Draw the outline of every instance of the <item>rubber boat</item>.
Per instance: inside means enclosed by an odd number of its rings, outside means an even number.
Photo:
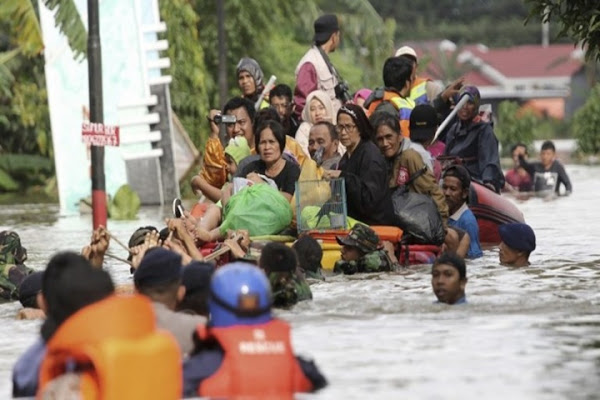
[[[479,238],[482,246],[493,246],[498,245],[501,241],[498,230],[499,225],[510,223],[525,222],[522,213],[514,203],[477,182],[472,181],[469,199],[469,207],[477,219],[479,227]]]

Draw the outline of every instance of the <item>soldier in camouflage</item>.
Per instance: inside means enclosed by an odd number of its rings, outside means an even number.
[[[341,254],[342,258],[335,263],[334,269],[334,273],[343,273],[349,275],[359,273],[394,271],[396,268],[385,250],[381,249],[380,244],[380,240],[376,233],[368,226],[360,224],[356,224],[346,237],[338,236],[335,238],[342,247]]]
[[[262,249],[260,258],[259,265],[265,272],[268,277],[271,284],[273,300],[273,307],[288,308],[296,304],[297,302],[312,299],[312,293],[308,284],[302,272],[298,267],[298,261],[295,253],[291,248],[281,243],[273,242],[268,244]]]
[[[21,244],[19,235],[13,231],[2,231],[0,234],[0,301],[7,300],[19,300],[19,287],[24,278],[28,275],[34,271],[23,264],[27,258],[27,251]]]

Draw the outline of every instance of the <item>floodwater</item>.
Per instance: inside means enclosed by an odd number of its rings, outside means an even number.
[[[537,198],[517,203],[537,235],[537,249],[531,256],[532,266],[520,270],[499,266],[497,249],[486,250],[483,258],[468,263],[467,305],[452,307],[434,304],[428,266],[416,267],[398,275],[378,274],[360,277],[334,277],[313,287],[314,299],[279,315],[293,323],[293,341],[297,352],[314,358],[329,380],[331,386],[311,398],[328,399],[481,399],[600,399],[600,244],[598,198],[600,194],[600,167],[568,166],[567,170],[574,185],[573,196],[549,201]],[[59,217],[56,206],[15,205],[0,207],[0,229],[12,228],[18,231],[29,253],[29,265],[41,269],[51,254],[60,249],[79,250],[88,240],[91,222],[89,216]],[[38,335],[39,322],[14,320],[19,304],[0,304],[0,397],[7,397],[11,390],[10,371],[15,360]],[[109,222],[109,230],[124,242],[139,225],[160,224],[164,211],[154,208],[145,208],[136,222]],[[117,282],[130,280],[127,267],[109,259],[109,270]],[[111,252],[124,257],[124,250],[111,243]]]

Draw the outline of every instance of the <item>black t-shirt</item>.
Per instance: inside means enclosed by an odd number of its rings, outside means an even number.
[[[276,176],[274,177],[266,175],[266,165],[261,159],[253,161],[243,167],[242,171],[236,175],[244,177],[253,172],[264,175],[274,180],[279,190],[286,193],[293,195],[295,191],[295,183],[298,179],[300,175],[300,169],[298,165],[289,161],[285,160],[285,165],[281,172]]]

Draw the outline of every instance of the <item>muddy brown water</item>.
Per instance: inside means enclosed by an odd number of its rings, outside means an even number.
[[[536,198],[517,204],[537,234],[537,249],[531,256],[532,266],[520,270],[499,266],[497,249],[486,250],[483,258],[468,262],[467,306],[436,306],[430,284],[429,266],[414,267],[399,274],[377,274],[365,276],[335,277],[311,287],[315,298],[279,315],[293,324],[293,341],[297,352],[314,358],[329,380],[329,387],[313,397],[321,399],[394,399],[401,398],[424,399],[600,399],[600,232],[599,225],[600,167],[568,166],[567,170],[574,184],[573,196],[549,201]],[[60,216],[56,205],[17,204],[0,207],[0,230],[10,228],[18,231],[29,253],[28,265],[41,269],[56,250],[79,250],[90,237],[91,216]],[[39,321],[18,321],[14,318],[20,304],[0,304],[0,398],[11,394],[11,368],[16,359],[35,339],[39,330]],[[135,227],[150,224],[160,224],[168,210],[143,208],[137,222],[109,222],[109,229],[125,243]],[[108,270],[117,282],[131,281],[127,267],[108,258]],[[112,243],[112,252],[123,257],[124,251]]]

